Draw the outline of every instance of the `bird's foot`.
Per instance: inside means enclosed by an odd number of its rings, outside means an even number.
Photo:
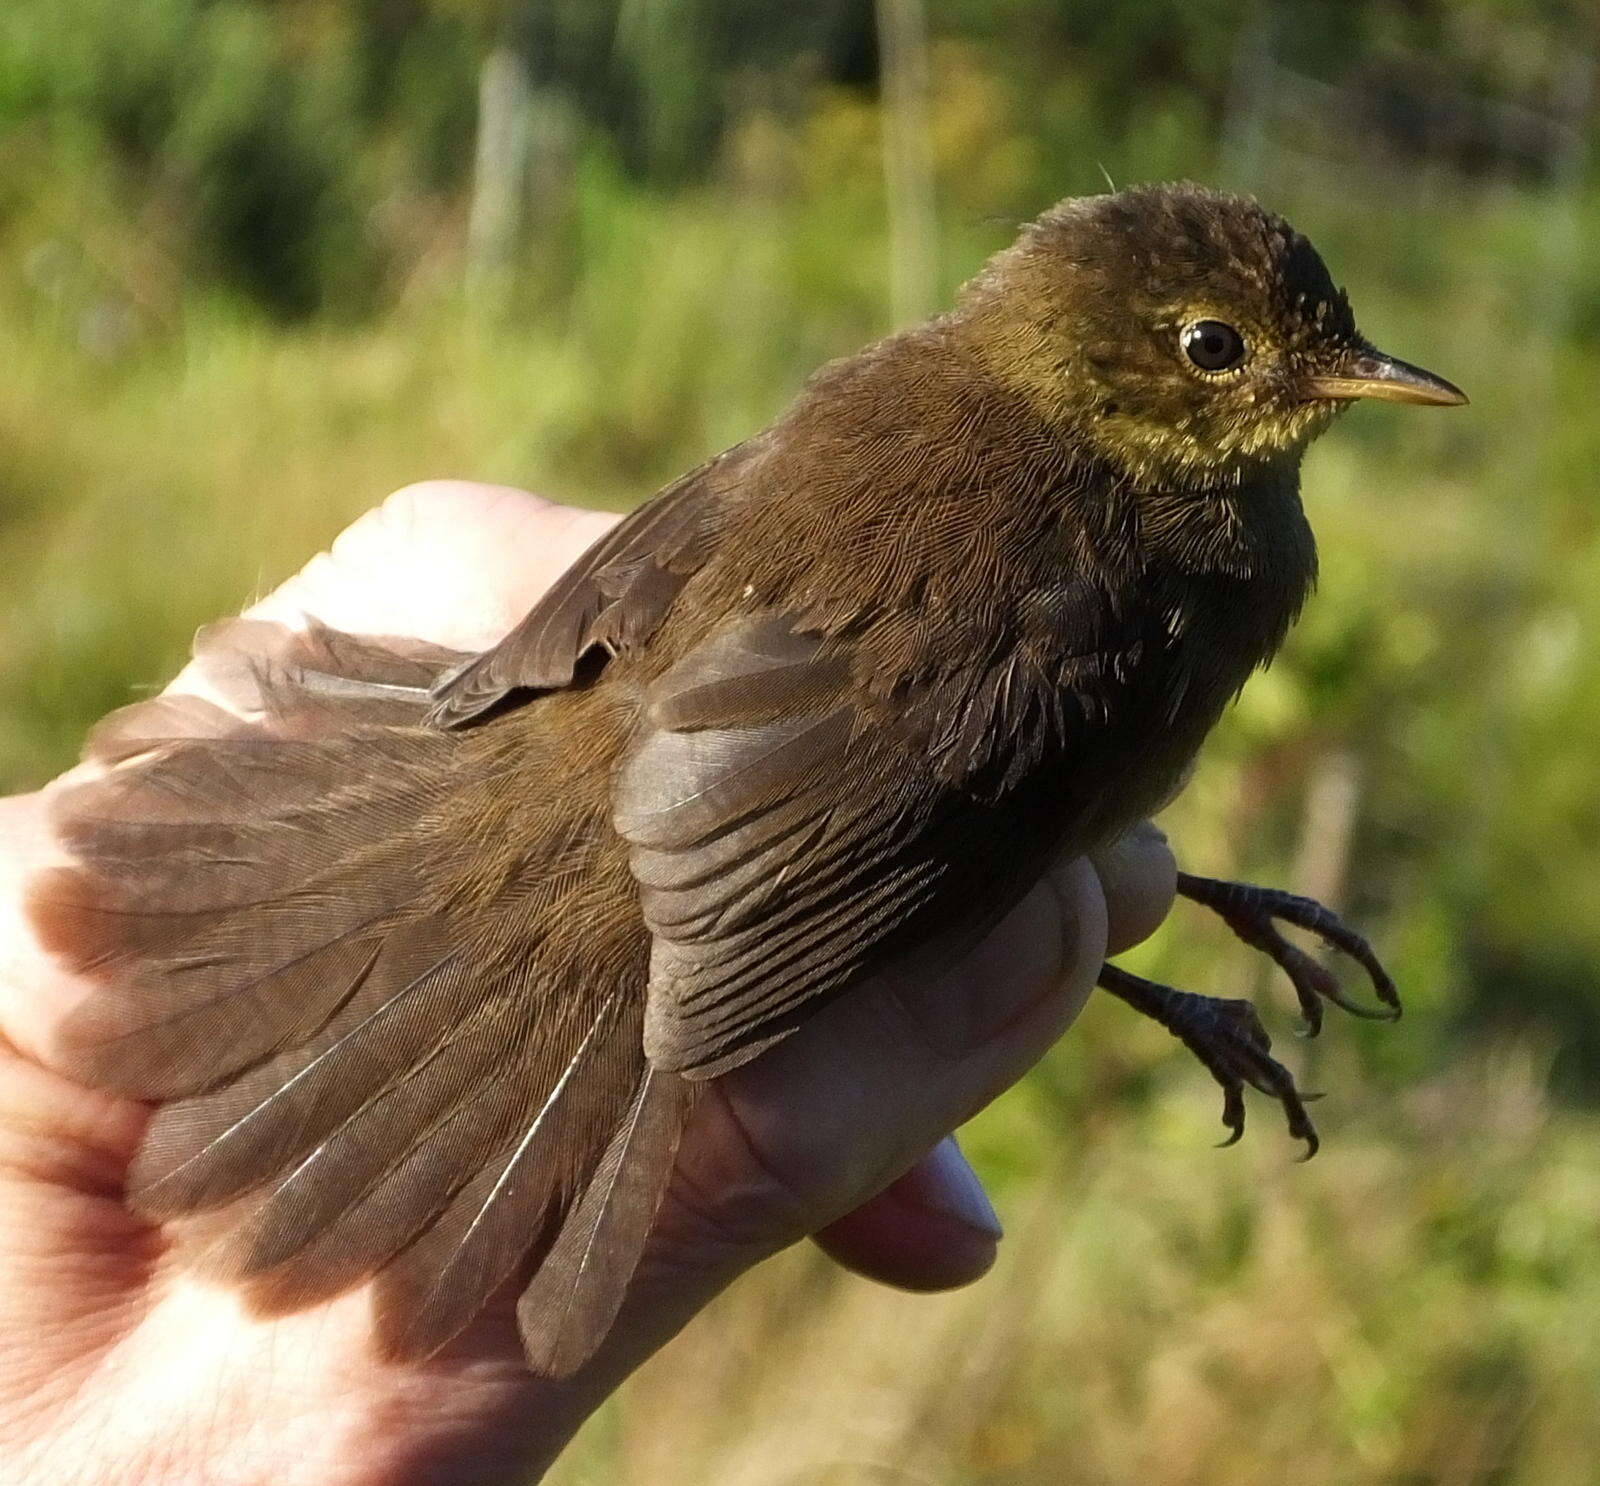
[[[1161,1025],[1190,1048],[1224,1091],[1223,1123],[1230,1132],[1222,1145],[1231,1145],[1241,1137],[1245,1123],[1243,1089],[1246,1084],[1277,1100],[1285,1112],[1290,1134],[1307,1145],[1302,1161],[1316,1154],[1320,1140],[1304,1106],[1308,1097],[1298,1091],[1292,1074],[1270,1055],[1270,1040],[1248,1001],[1207,997],[1148,981],[1108,964],[1102,967],[1098,984]]]
[[[1177,893],[1214,910],[1242,941],[1265,952],[1287,974],[1296,992],[1309,1035],[1315,1036],[1322,1026],[1322,1002],[1327,1001],[1358,1017],[1393,1021],[1402,1014],[1396,986],[1366,940],[1318,901],[1279,890],[1178,873]],[[1349,1000],[1332,971],[1282,935],[1275,924],[1280,921],[1304,929],[1355,960],[1365,970],[1382,1005],[1376,1008]]]

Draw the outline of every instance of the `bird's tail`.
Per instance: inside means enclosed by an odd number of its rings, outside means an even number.
[[[34,882],[29,906],[42,939],[91,989],[62,1025],[56,1063],[89,1083],[160,1104],[129,1175],[129,1201],[152,1220],[183,1220],[204,1268],[239,1285],[263,1313],[295,1311],[376,1277],[378,1332],[389,1354],[414,1359],[439,1349],[513,1283],[528,1284],[519,1313],[530,1360],[544,1372],[568,1373],[589,1355],[610,1326],[664,1189],[689,1099],[681,1079],[648,1072],[639,1049],[648,943],[638,919],[588,899],[619,858],[600,803],[553,799],[524,842],[503,846],[486,881],[460,795],[479,772],[461,767],[468,737],[422,726],[433,681],[460,657],[452,652],[240,620],[202,635],[196,654],[204,686],[228,705],[191,695],[162,697],[115,714],[91,736],[84,775],[61,789],[54,820],[73,861]],[[534,758],[509,791],[542,777]]]

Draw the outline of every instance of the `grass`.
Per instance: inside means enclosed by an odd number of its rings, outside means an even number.
[[[1190,865],[1326,890],[1375,933],[1407,991],[1411,1016],[1396,1029],[1341,1025],[1285,1054],[1324,1089],[1325,1154],[1301,1168],[1260,1100],[1244,1146],[1214,1155],[1216,1092],[1160,1032],[1107,1003],[965,1136],[1012,1230],[996,1273],[965,1294],[915,1299],[878,1291],[797,1250],[734,1289],[597,1417],[556,1473],[563,1486],[777,1486],[805,1482],[1582,1483],[1600,1458],[1596,1118],[1551,1090],[1591,1096],[1600,1002],[1600,809],[1589,742],[1600,728],[1600,589],[1593,510],[1595,353],[1574,327],[1600,270],[1574,261],[1569,311],[1545,317],[1537,220],[1570,205],[1520,197],[1417,205],[1393,188],[1310,197],[1286,180],[1276,198],[1325,244],[1374,336],[1468,384],[1476,406],[1453,421],[1363,409],[1328,438],[1308,463],[1309,505],[1324,546],[1324,585],[1283,663],[1251,685],[1168,824]],[[751,125],[730,155],[732,180],[669,197],[637,191],[587,161],[525,287],[498,306],[459,300],[450,221],[389,314],[369,323],[280,326],[190,293],[159,305],[60,201],[0,241],[0,787],[30,787],[67,763],[90,720],[173,671],[195,626],[278,581],[391,487],[438,474],[516,482],[567,499],[619,507],[764,422],[812,367],[884,330],[883,234],[873,193],[852,183],[874,167],[872,120],[841,104],[802,145]],[[1141,965],[1188,985],[1266,989],[1251,958],[1187,915],[1141,952]],[[949,219],[940,251],[948,287],[1008,235],[977,203]],[[1008,153],[964,136],[963,174],[989,182]]]
[[[1363,1109],[1313,1164],[1295,1167],[1267,1122],[1237,1150],[1204,1149],[1213,1094],[1182,1074],[1135,1117],[1114,1103],[1071,1125],[1026,1087],[968,1131],[968,1147],[995,1180],[1008,1235],[998,1267],[970,1291],[939,1298],[900,1296],[835,1271],[813,1250],[790,1252],[723,1298],[595,1419],[551,1479],[561,1486],[656,1482],[788,1486],[792,1483],[1071,1483],[1484,1482],[1553,1486],[1591,1482],[1600,1442],[1596,1397],[1600,1344],[1589,1322],[1600,1288],[1591,1219],[1600,1196],[1591,1123],[1551,1112],[1527,1057],[1507,1052],[1397,1098],[1343,1085],[1339,1105]]]

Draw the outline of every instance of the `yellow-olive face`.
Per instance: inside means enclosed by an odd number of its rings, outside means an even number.
[[[1138,483],[1165,487],[1200,488],[1237,482],[1252,466],[1293,457],[1354,398],[1373,397],[1446,406],[1466,400],[1449,382],[1377,352],[1359,333],[1347,299],[1309,241],[1249,198],[1178,186],[1140,187],[1106,196],[1069,200],[1038,220],[1013,253],[998,283],[1027,282],[1036,322],[1009,343],[1010,375],[1076,428],[1101,457]]]
[[[1137,478],[1188,484],[1230,479],[1248,464],[1296,453],[1354,399],[1373,398],[1443,406],[1465,402],[1463,393],[1439,377],[1376,351],[1358,332],[1343,295],[1335,289],[1307,244],[1296,254],[1295,273],[1241,272],[1236,262],[1212,273],[1191,270],[1163,303],[1137,293],[1122,302],[1100,295],[1092,312],[1100,323],[1082,370],[1095,389],[1092,435]]]

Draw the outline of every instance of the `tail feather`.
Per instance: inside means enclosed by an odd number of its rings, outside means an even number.
[[[597,850],[621,852],[592,806],[553,799],[527,840],[463,899],[439,887],[464,838],[457,817],[461,750],[478,738],[423,726],[433,682],[461,659],[451,652],[242,620],[202,634],[195,666],[208,697],[159,697],[112,717],[90,738],[88,775],[60,793],[56,822],[75,863],[40,876],[30,906],[43,940],[95,988],[61,1031],[57,1062],[91,1083],[163,1103],[130,1172],[129,1201],[155,1220],[185,1220],[197,1262],[270,1314],[301,1308],[377,1276],[379,1338],[395,1356],[425,1356],[455,1336],[505,1282],[534,1273],[559,1337],[529,1343],[548,1369],[593,1347],[599,1317],[610,1323],[664,1185],[682,1117],[679,1080],[645,1074],[641,1018],[649,945],[641,919],[583,908]]]
[[[396,1356],[429,1355],[456,1335],[494,1292],[517,1274],[528,1254],[528,1234],[549,1235],[598,1155],[640,1075],[642,1026],[638,1012],[613,994],[603,1003],[543,1100],[529,1109],[524,1123],[455,1196],[437,1220],[385,1274],[379,1312],[381,1341]]]
[[[557,1239],[523,1293],[518,1308],[519,1326],[530,1365],[538,1372],[558,1378],[572,1374],[593,1355],[613,1325],[664,1194],[693,1095],[693,1087],[675,1074],[646,1070],[625,1117],[617,1127],[576,1206],[569,1213]]]
[[[245,1071],[215,1091],[166,1104],[154,1119],[132,1171],[132,1185],[142,1210],[160,1217],[207,1210],[238,1197],[298,1160],[336,1128],[407,1075],[440,1041],[439,1016],[459,988],[448,974],[460,962],[461,952],[425,942],[438,925],[425,919],[372,946],[364,981],[318,1034]],[[444,1037],[455,1031],[446,1019]]]

